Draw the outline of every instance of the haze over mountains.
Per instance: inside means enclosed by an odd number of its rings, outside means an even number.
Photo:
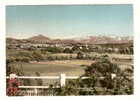
[[[124,37],[120,36],[92,36],[80,38],[64,39],[52,39],[46,36],[42,35],[36,35],[38,36],[34,36],[26,39],[21,39],[7,38],[7,42],[8,40],[11,41],[16,41],[14,42],[19,41],[24,41],[22,40],[27,41],[38,43],[82,43],[97,44],[112,43],[128,43],[133,41],[133,37],[129,36],[122,36]]]

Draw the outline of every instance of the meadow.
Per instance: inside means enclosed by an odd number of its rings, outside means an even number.
[[[25,75],[34,75],[35,72],[37,72],[41,73],[41,76],[48,75],[46,76],[51,75],[60,75],[62,73],[66,73],[66,75],[77,76],[78,74],[78,76],[83,74],[84,72],[84,68],[87,66],[92,64],[93,63],[95,62],[92,60],[63,60],[59,61],[57,60],[55,61],[44,61],[38,62],[22,63],[15,63],[15,66],[20,67],[18,66],[22,66],[23,70]]]

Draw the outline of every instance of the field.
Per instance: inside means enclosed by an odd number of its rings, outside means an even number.
[[[16,65],[20,66],[22,65],[24,73],[26,74],[24,75],[34,75],[35,72],[40,72],[41,74],[41,76],[56,75],[60,75],[60,73],[66,73],[66,75],[72,75],[70,76],[76,75],[80,75],[84,73],[84,67],[87,65],[89,65],[95,61],[91,60],[64,60],[62,61],[52,61],[40,62],[24,63],[16,63]]]

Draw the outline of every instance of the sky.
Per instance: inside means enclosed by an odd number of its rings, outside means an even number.
[[[85,37],[98,35],[102,35],[123,36],[132,36],[133,34],[133,6],[127,4],[123,5],[119,5],[115,4],[117,5],[31,5],[27,5],[7,6],[6,9],[6,36],[8,37],[21,38],[27,38],[41,34],[51,38],[70,38]]]

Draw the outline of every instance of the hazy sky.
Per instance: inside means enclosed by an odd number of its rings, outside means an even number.
[[[8,37],[23,38],[27,38],[35,35],[42,34],[51,38],[66,38],[81,37],[97,35],[125,35],[125,36],[129,35],[133,35],[133,10],[132,5],[64,5],[66,6],[58,5],[52,5],[46,6],[48,5],[40,6],[23,6],[19,5],[21,6],[7,6],[6,9],[6,27],[7,35]]]

